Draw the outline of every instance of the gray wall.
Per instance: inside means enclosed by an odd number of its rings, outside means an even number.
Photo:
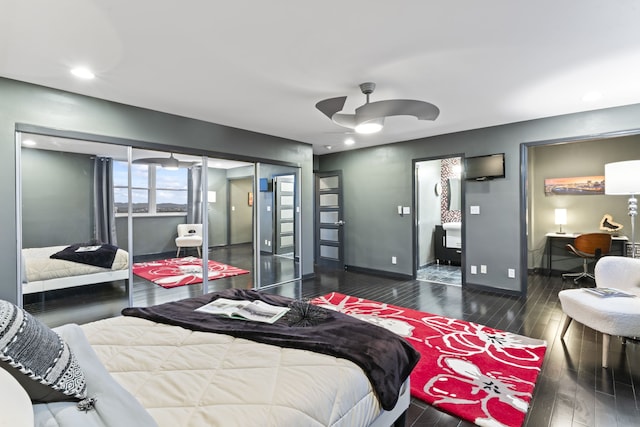
[[[599,139],[574,143],[537,146],[529,149],[530,164],[529,187],[530,200],[529,261],[530,268],[547,267],[544,257],[546,242],[545,233],[558,231],[559,227],[554,222],[554,208],[567,208],[567,225],[563,226],[563,231],[569,233],[598,232],[600,221],[605,213],[612,215],[615,222],[621,223],[624,227],[618,234],[631,237],[631,228],[628,213],[627,196],[589,195],[544,195],[544,180],[548,178],[556,178],[604,175],[604,164],[625,160],[640,159],[640,136],[636,135],[603,140]],[[553,260],[553,270],[567,270],[581,266],[581,261],[564,256],[564,260]]]
[[[313,157],[311,145],[219,125],[78,95],[8,79],[0,78],[0,171],[0,191],[4,205],[0,213],[1,228],[0,237],[7,247],[17,248],[16,205],[16,157],[15,130],[17,124],[27,124],[65,131],[78,132],[156,144],[169,147],[182,146],[210,153],[212,157],[220,157],[223,152],[225,157],[246,160],[249,154],[253,158],[269,161],[280,161],[300,165],[302,169],[301,185],[302,191],[302,231],[304,236],[313,236]],[[17,250],[8,249],[5,256],[0,257],[0,270],[2,274],[0,286],[0,298],[14,302],[18,300],[18,275]],[[303,274],[313,274],[313,239],[304,237],[301,264]]]
[[[640,128],[640,105],[628,106],[555,117],[438,136],[383,146],[325,155],[318,158],[319,171],[342,170],[344,179],[345,213],[345,261],[349,265],[407,275],[413,275],[413,217],[397,215],[397,205],[412,206],[412,160],[430,157],[442,157],[463,152],[466,157],[501,152],[506,153],[506,178],[487,182],[463,182],[465,221],[463,261],[467,283],[504,291],[526,292],[527,267],[526,242],[524,226],[524,204],[520,204],[520,146],[524,143],[563,139],[583,139],[589,135],[605,134]],[[469,265],[487,265],[487,274],[470,275]],[[469,206],[480,206],[480,215],[469,215]],[[508,268],[516,269],[516,279],[507,278]],[[397,256],[398,265],[391,265],[391,256]]]
[[[65,245],[80,242],[88,242],[93,236],[92,190],[93,170],[93,160],[87,155],[23,148],[22,153],[22,185],[23,201],[22,210],[23,232],[23,248]]]

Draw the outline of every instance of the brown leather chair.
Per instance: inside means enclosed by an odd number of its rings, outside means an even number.
[[[573,277],[576,285],[581,278],[588,277],[594,280],[594,275],[588,272],[588,261],[593,260],[597,261],[600,257],[608,255],[611,249],[612,239],[610,234],[606,233],[585,233],[577,236],[574,240],[573,244],[566,244],[566,249],[575,255],[583,259],[583,271],[579,273],[568,273],[562,274],[562,278]]]

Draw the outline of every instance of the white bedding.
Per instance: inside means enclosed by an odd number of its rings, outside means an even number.
[[[134,317],[117,317],[86,324],[81,327],[93,349],[112,376],[142,404],[160,426],[174,427],[179,426],[369,426],[381,414],[389,414],[381,409],[370,383],[361,369],[350,361],[303,350],[283,348],[219,334],[192,331],[175,326],[160,324]],[[399,403],[400,413],[408,406],[408,389]],[[386,427],[392,423],[398,413],[390,420],[385,418]]]
[[[104,272],[110,270],[105,268],[93,266],[85,264],[57,259],[50,259],[51,255],[60,251],[68,246],[51,246],[53,247],[31,248],[23,249],[24,270],[25,276],[27,282],[91,274]],[[118,249],[111,270],[124,270],[128,268],[128,253],[122,249]]]
[[[68,246],[53,246],[38,248],[27,248],[22,250],[22,293],[26,294],[89,284],[106,282],[116,280],[129,279],[129,255],[125,250],[118,249],[111,269],[57,259],[50,259],[51,255],[62,250]]]

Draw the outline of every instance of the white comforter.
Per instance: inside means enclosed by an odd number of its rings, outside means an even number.
[[[349,427],[369,425],[381,411],[380,407],[369,382],[362,370],[350,361],[307,351],[277,347],[220,334],[196,332],[174,326],[159,324],[135,317],[117,317],[87,324],[82,327],[92,347],[113,377],[143,405],[160,426],[174,427],[181,426],[342,426]]]
[[[23,255],[24,277],[29,282],[90,274],[103,272],[110,270],[103,268],[80,263],[57,259],[50,259],[51,255],[60,251],[68,246],[51,246],[53,247],[29,248],[23,249],[22,253]],[[123,270],[128,268],[128,253],[122,249],[118,249],[111,270]]]

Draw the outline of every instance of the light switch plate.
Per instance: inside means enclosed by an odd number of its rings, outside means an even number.
[[[402,211],[403,215],[407,215],[411,213],[411,208],[408,206],[404,206],[402,209]]]
[[[470,214],[475,215],[479,215],[480,213],[480,206],[474,205],[472,206],[470,206]]]

